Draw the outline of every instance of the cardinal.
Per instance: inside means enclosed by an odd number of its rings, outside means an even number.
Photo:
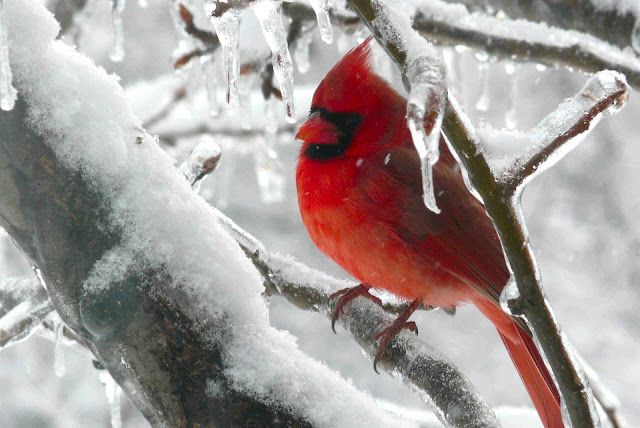
[[[433,168],[434,185],[439,214],[430,211],[424,204],[420,160],[405,119],[407,101],[371,69],[371,37],[339,61],[322,81],[313,96],[309,117],[300,128],[296,138],[302,141],[296,173],[297,194],[302,219],[311,238],[318,248],[359,281],[360,285],[334,293],[331,298],[337,298],[333,314],[332,327],[344,306],[359,295],[381,303],[368,291],[372,288],[385,290],[411,302],[406,311],[391,325],[378,334],[379,346],[373,368],[389,342],[404,328],[418,332],[415,324],[407,320],[421,304],[451,310],[463,303],[473,303],[496,327],[546,428],[563,428],[559,394],[552,378],[532,339],[531,331],[523,321],[511,317],[500,308],[499,297],[509,278],[509,273],[497,235],[483,205],[466,188],[459,167],[442,137],[440,141],[440,158]]]

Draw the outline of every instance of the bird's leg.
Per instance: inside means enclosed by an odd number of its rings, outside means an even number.
[[[365,284],[361,284],[355,287],[347,288],[337,291],[329,296],[329,301],[338,298],[332,316],[332,324],[331,324],[333,332],[336,333],[335,324],[341,313],[344,306],[357,297],[360,296],[367,298],[382,307],[382,301],[369,293],[370,286]]]
[[[403,313],[399,315],[391,325],[380,332],[374,337],[375,340],[379,340],[378,350],[374,359],[374,371],[378,374],[377,366],[377,362],[388,345],[391,340],[403,329],[407,329],[417,334],[418,331],[415,322],[409,322],[408,320],[415,310],[420,306],[421,302],[419,299],[415,299]]]

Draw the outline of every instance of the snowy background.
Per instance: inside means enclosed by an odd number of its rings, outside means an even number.
[[[640,208],[640,148],[638,144],[640,104],[634,92],[622,113],[604,120],[580,147],[530,185],[524,196],[524,209],[534,249],[540,263],[546,289],[559,321],[579,351],[621,400],[623,411],[631,426],[640,426],[640,314],[635,305],[640,301],[639,224],[636,213]],[[54,374],[54,350],[51,342],[36,336],[0,353],[0,427],[31,427],[110,426],[109,409],[102,385],[90,359],[69,348],[64,352],[66,370],[61,378]],[[347,275],[313,246],[304,229],[297,208],[294,174],[298,145],[290,134],[281,134],[278,151],[286,180],[285,199],[272,205],[261,202],[251,142],[224,149],[221,169],[204,183],[202,193],[236,222],[262,240],[270,250],[293,255],[305,263],[341,278]],[[446,50],[454,92],[476,124],[486,121],[495,128],[514,124],[521,129],[528,129],[583,86],[586,76],[564,70],[541,70],[534,65],[514,65],[502,62],[480,63],[471,51]],[[458,364],[492,406],[531,407],[530,401],[508,356],[492,326],[472,307],[461,307],[454,319],[439,311],[414,315],[422,337],[435,345]],[[77,40],[78,49],[108,71],[118,74],[125,88],[171,73],[171,53],[179,40],[168,12],[169,2],[153,0],[145,10],[132,0],[124,11],[126,58],[119,64],[108,60],[112,41],[109,2],[101,2]],[[389,376],[374,374],[371,363],[344,331],[332,334],[329,321],[320,315],[297,310],[281,298],[273,298],[270,307],[271,324],[294,333],[302,350],[352,379],[355,385],[382,400],[415,409],[426,409],[420,399]],[[341,56],[335,46],[324,46],[316,30],[312,47],[311,71],[293,76],[298,84],[312,89]],[[32,275],[29,266],[7,237],[2,239],[0,264],[4,276]],[[251,50],[246,56],[266,55],[268,48],[250,12],[246,14],[240,46]],[[202,119],[202,94],[194,100],[185,100],[170,120],[186,125]],[[127,400],[123,399],[123,427],[144,427],[146,422]],[[193,146],[194,140],[185,140],[167,149],[180,163]],[[257,136],[262,132],[261,113],[264,107],[257,104],[253,108]],[[477,104],[485,92],[485,80],[488,84],[488,111],[479,111]],[[298,115],[303,116],[309,105],[302,105],[308,90],[299,92]],[[134,105],[143,117],[150,107],[138,101]],[[172,127],[170,122],[149,131],[159,133]],[[242,118],[226,117],[225,123],[238,123]]]

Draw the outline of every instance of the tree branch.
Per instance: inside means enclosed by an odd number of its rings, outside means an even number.
[[[422,2],[414,17],[413,28],[429,40],[440,45],[462,45],[485,52],[498,58],[526,62],[538,63],[553,67],[563,66],[591,73],[606,69],[616,70],[626,75],[630,84],[636,88],[640,87],[640,61],[635,55],[630,54],[595,37],[573,31],[564,30],[522,20],[499,19],[491,16],[472,14],[460,5],[449,4],[439,0]]]
[[[630,7],[622,8],[620,2],[613,2],[609,4],[596,0],[484,0],[444,0],[449,3],[456,4],[463,3],[472,12],[495,15],[497,11],[502,11],[511,19],[523,19],[533,22],[544,23],[551,26],[568,30],[572,30],[591,35],[618,47],[622,49],[630,47],[633,34],[633,30],[638,18],[637,10]]]

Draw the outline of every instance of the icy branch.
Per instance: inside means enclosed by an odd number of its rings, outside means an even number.
[[[534,2],[527,0],[444,0],[449,3],[456,4],[462,3],[473,13],[495,15],[497,11],[505,13],[512,19],[523,19],[533,22],[541,22],[554,27],[577,31],[591,35],[618,47],[622,49],[632,46],[640,9],[636,1],[580,0],[574,0],[570,2],[553,0],[538,0]]]
[[[425,37],[439,45],[464,45],[503,59],[539,63],[554,67],[563,66],[593,73],[605,69],[616,70],[626,75],[629,82],[635,87],[640,87],[640,59],[635,55],[593,36],[576,31],[560,29],[529,21],[495,17],[481,14],[472,14],[461,4],[450,4],[440,0],[420,1],[414,13],[413,27]]]
[[[551,167],[577,146],[602,117],[616,113],[625,103],[629,97],[628,88],[624,76],[619,73],[610,71],[600,71],[590,78],[580,93],[563,103],[528,133],[534,143],[510,163],[516,167],[513,176],[500,171],[495,173],[501,180],[510,180],[503,185],[514,189],[525,184],[543,171]]]
[[[561,333],[542,288],[541,279],[527,233],[520,205],[521,188],[516,189],[501,184],[501,177],[496,176],[483,152],[483,148],[472,125],[450,93],[443,125],[445,134],[482,199],[499,235],[510,266],[518,285],[519,296],[510,307],[513,315],[524,317],[530,325],[545,357],[558,384],[560,392],[568,410],[568,416],[573,427],[593,427],[599,424],[591,392],[578,364],[573,357],[568,343]],[[389,40],[384,34],[390,30],[380,25],[379,11],[371,4],[376,2],[365,0],[350,0],[351,5],[401,69],[405,69],[409,56],[401,40]],[[603,93],[620,91],[621,84],[616,74],[599,74],[587,88],[596,92],[589,95],[595,98],[602,97]],[[619,92],[617,96],[603,97],[605,101],[598,108],[599,113],[625,98]],[[568,140],[570,132],[562,134],[565,122],[555,129],[555,136],[546,140],[559,142]],[[543,161],[533,154],[524,165],[542,165]],[[552,115],[539,129],[543,129],[561,115]],[[568,129],[573,129],[574,123],[569,114]],[[578,118],[578,122],[590,117],[588,113]],[[580,130],[588,129],[590,120]],[[437,2],[425,2],[425,7]],[[521,183],[527,182],[527,178],[521,177]],[[559,153],[550,148],[550,152]]]
[[[0,282],[0,350],[24,340],[37,330],[42,322],[54,309],[48,298],[47,293],[36,277],[32,278],[13,278],[5,279]]]

